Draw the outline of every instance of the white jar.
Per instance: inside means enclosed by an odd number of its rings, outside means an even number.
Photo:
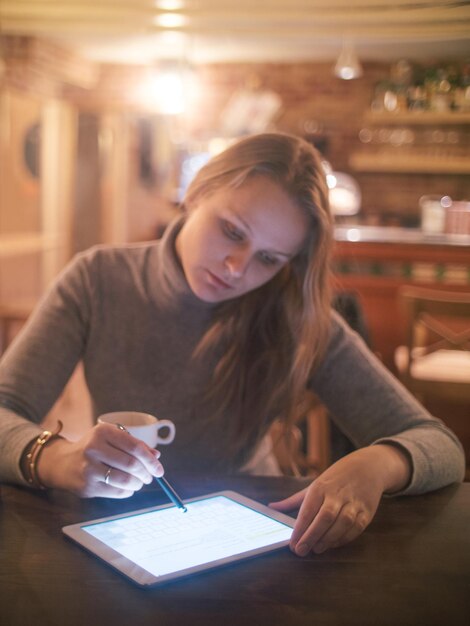
[[[438,196],[421,196],[419,203],[421,211],[421,228],[423,232],[430,233],[444,233],[446,228],[446,207],[451,204],[451,200],[446,196],[442,197]]]

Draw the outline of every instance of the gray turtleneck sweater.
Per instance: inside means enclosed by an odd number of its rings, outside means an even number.
[[[258,441],[248,442],[236,457],[228,452],[235,433],[229,414],[210,421],[197,406],[198,392],[205,387],[215,364],[208,359],[196,366],[191,360],[192,351],[211,322],[214,306],[198,299],[190,290],[175,253],[174,242],[181,223],[179,219],[168,228],[162,241],[115,247],[99,246],[77,256],[63,272],[0,362],[0,481],[26,484],[18,466],[23,448],[42,430],[38,424],[55,402],[78,362],[83,361],[86,380],[92,399],[95,418],[102,413],[120,410],[142,411],[174,420],[177,434],[174,443],[164,448],[162,458],[165,468],[193,472],[221,473],[237,471],[252,456]],[[332,332],[327,354],[311,381],[311,387],[326,405],[338,426],[358,447],[385,442],[404,448],[410,456],[413,467],[412,478],[404,493],[421,493],[463,479],[464,458],[461,446],[454,434],[439,421],[431,417],[367,349],[361,339],[333,312]]]

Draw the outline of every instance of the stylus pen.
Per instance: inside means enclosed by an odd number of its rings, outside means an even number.
[[[169,484],[165,477],[156,477],[155,479],[171,501],[179,508],[184,512],[187,512],[187,509],[181,499],[175,491],[173,487]]]
[[[172,486],[168,482],[165,477],[155,477],[155,479],[158,483],[169,499],[179,508],[184,512],[187,512],[187,509],[181,499]],[[120,424],[116,424],[117,428],[129,434],[131,433],[127,430],[124,426]]]

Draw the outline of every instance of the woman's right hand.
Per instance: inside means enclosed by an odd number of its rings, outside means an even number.
[[[158,459],[161,453],[131,435],[109,424],[98,424],[82,438],[74,443],[62,438],[54,439],[42,451],[37,464],[38,478],[45,487],[67,490],[81,497],[95,497],[126,498],[142,488],[144,484],[150,484],[154,477],[161,477],[165,471]]]

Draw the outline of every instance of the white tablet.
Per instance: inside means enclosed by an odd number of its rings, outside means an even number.
[[[63,533],[141,586],[156,585],[198,572],[272,551],[288,545],[295,520],[233,491],[221,491],[185,501],[186,513],[172,504],[149,508],[63,527]]]

